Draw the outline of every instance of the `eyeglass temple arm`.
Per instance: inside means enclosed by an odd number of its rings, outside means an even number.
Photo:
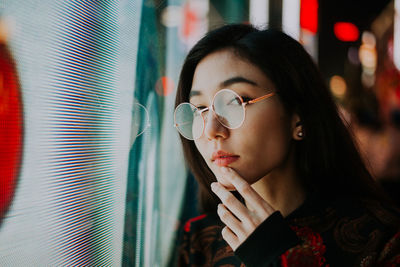
[[[257,102],[268,98],[276,94],[273,92],[268,94],[257,98],[249,101],[246,103],[251,104],[252,104]]]

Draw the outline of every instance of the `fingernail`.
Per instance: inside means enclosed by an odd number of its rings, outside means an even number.
[[[212,182],[214,183],[211,183],[211,188],[214,192],[216,186],[216,182]]]

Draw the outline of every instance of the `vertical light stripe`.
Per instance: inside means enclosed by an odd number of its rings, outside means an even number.
[[[393,59],[394,63],[398,70],[400,70],[400,0],[395,0],[395,7],[394,18],[393,47]]]
[[[269,19],[269,0],[250,0],[249,7],[249,11],[250,23],[258,28],[262,28],[268,25]]]
[[[286,33],[292,37],[297,40],[299,40],[300,32],[300,0],[282,0],[282,28],[285,32]]]
[[[149,156],[146,163],[146,181],[145,194],[144,198],[146,203],[145,209],[146,209],[145,215],[145,219],[146,223],[143,225],[145,234],[144,253],[144,266],[154,266],[155,260],[155,249],[156,245],[154,242],[154,236],[158,236],[156,231],[154,233],[154,224],[158,224],[154,215],[158,212],[158,205],[155,205],[155,191],[156,187],[155,183],[156,175],[156,168],[158,167],[154,161],[157,151],[155,142],[149,144],[147,148],[149,152]]]

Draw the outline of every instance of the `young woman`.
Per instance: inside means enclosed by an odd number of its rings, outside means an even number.
[[[181,73],[176,100],[175,126],[181,135],[185,158],[199,185],[199,198],[201,211],[205,214],[187,221],[179,254],[179,266],[293,266],[393,266],[400,263],[400,214],[391,207],[365,167],[349,133],[338,113],[337,108],[312,59],[298,42],[281,32],[273,30],[258,30],[249,25],[228,25],[210,32],[193,47],[186,58]]]

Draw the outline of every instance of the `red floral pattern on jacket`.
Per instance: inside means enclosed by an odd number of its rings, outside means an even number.
[[[323,266],[327,267],[342,266],[381,267],[400,266],[400,213],[397,209],[383,207],[378,201],[355,201],[344,200],[329,206],[323,206],[318,213],[314,207],[308,207],[284,219],[289,225],[291,230],[295,232],[301,241],[301,243],[276,256],[276,260],[268,265],[261,262],[259,266],[280,266],[287,267],[292,266],[300,267],[304,266],[311,267]],[[186,224],[182,241],[179,249],[178,266],[232,266],[243,267],[246,263],[242,263],[222,237],[221,231],[224,226],[214,215],[203,215]],[[270,253],[262,250],[262,244],[252,244],[255,250],[265,253]],[[267,236],[264,242],[268,242]]]
[[[292,230],[296,232],[297,236],[304,242],[302,244],[294,247],[285,252],[281,257],[281,262],[283,267],[291,266],[304,267],[315,267],[328,266],[330,265],[325,265],[326,261],[324,255],[326,251],[326,246],[324,245],[322,237],[317,233],[312,231],[312,229],[308,227],[303,227],[291,226]]]

